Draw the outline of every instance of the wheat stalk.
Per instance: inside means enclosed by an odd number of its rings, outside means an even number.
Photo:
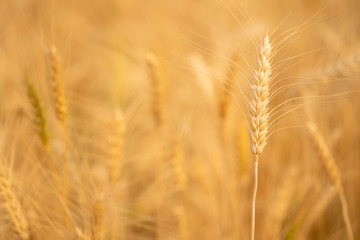
[[[13,225],[14,229],[19,236],[22,240],[27,240],[30,238],[29,229],[29,225],[27,220],[25,216],[21,205],[14,191],[12,190],[10,182],[6,177],[5,174],[4,168],[0,163],[0,194],[3,195],[5,208],[10,218]]]
[[[189,239],[188,221],[187,219],[186,210],[184,206],[176,206],[175,208],[175,212],[178,222],[178,231],[179,237],[181,240],[185,240]]]
[[[85,234],[80,228],[76,227],[75,232],[76,240],[90,240],[90,238],[86,235]]]
[[[93,205],[92,224],[91,230],[92,232],[92,239],[95,240],[101,240],[105,239],[104,223],[104,198],[105,197],[101,196],[97,199],[96,199]]]
[[[297,239],[307,239],[307,235],[309,231],[311,226],[316,222],[323,213],[330,203],[334,198],[336,195],[336,189],[332,186],[329,188],[325,189],[316,197],[316,201],[311,210],[309,214],[306,215],[306,219],[304,222],[303,226],[301,227],[301,231],[299,231],[299,238]]]
[[[181,141],[177,138],[174,142],[174,148],[172,158],[173,170],[175,174],[176,180],[176,188],[179,192],[180,196],[180,201],[179,205],[175,207],[175,213],[177,218],[178,224],[178,232],[180,239],[185,240],[189,239],[188,234],[189,236],[188,224],[186,212],[185,199],[188,182],[188,178],[186,173],[185,166],[183,148]]]
[[[58,52],[55,46],[51,46],[49,53],[49,58],[51,71],[50,72],[50,82],[52,86],[54,103],[55,103],[55,110],[57,118],[60,122],[62,127],[63,140],[64,144],[64,150],[62,159],[63,183],[64,184],[63,189],[63,200],[65,205],[66,205],[68,198],[68,164],[67,158],[68,152],[69,143],[67,129],[66,125],[67,119],[67,110],[62,78],[60,68],[60,60]],[[69,226],[68,213],[64,215],[64,220],[68,228]]]
[[[255,72],[253,78],[253,83],[251,84],[252,92],[252,98],[249,103],[250,121],[250,134],[251,150],[254,156],[254,185],[252,201],[251,222],[251,240],[254,240],[255,228],[255,215],[256,197],[258,185],[258,165],[259,155],[263,150],[267,142],[269,110],[268,111],[269,95],[269,88],[271,77],[271,61],[272,47],[270,43],[268,35],[266,35],[259,49],[260,55],[258,59],[258,68]]]
[[[187,183],[187,178],[185,168],[183,152],[183,148],[181,143],[180,140],[176,140],[174,144],[174,149],[172,158],[173,168],[176,178],[176,182],[177,190],[179,190],[182,194],[186,189],[188,184]]]
[[[248,132],[247,127],[243,126],[245,125],[241,123],[238,130],[237,139],[238,159],[239,170],[242,178],[246,173],[248,168],[249,162],[249,153],[250,153],[249,149]]]
[[[341,175],[339,170],[334,159],[331,154],[322,136],[317,127],[314,123],[310,122],[307,124],[307,128],[312,140],[315,147],[320,156],[320,159],[328,174],[332,183],[335,187],[338,193],[341,202],[342,208],[343,217],[347,232],[348,238],[350,240],[354,240],[353,234],[348,208],[341,179]]]

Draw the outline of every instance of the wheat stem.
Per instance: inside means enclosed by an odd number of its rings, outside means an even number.
[[[251,209],[251,240],[254,240],[255,234],[255,221],[256,203],[256,198],[258,186],[258,162],[259,156],[257,155],[255,155],[254,168],[254,184],[252,200]]]
[[[342,212],[345,225],[348,237],[349,240],[354,240],[352,227],[351,224],[348,208],[347,203],[344,192],[341,188],[341,191],[339,191],[339,195],[342,207]]]
[[[251,221],[251,240],[253,240],[255,236],[255,219],[256,197],[258,185],[258,166],[259,154],[261,154],[267,142],[268,134],[268,125],[269,111],[268,107],[269,101],[269,89],[272,71],[271,66],[271,56],[272,48],[267,34],[260,47],[260,55],[258,59],[258,69],[254,72],[253,83],[251,84],[252,92],[252,98],[249,103],[250,121],[250,130],[251,150],[254,156],[255,163],[254,164],[254,187],[252,200]]]

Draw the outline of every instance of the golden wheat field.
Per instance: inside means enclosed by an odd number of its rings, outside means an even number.
[[[356,0],[76,0],[0,0],[0,240],[56,240],[60,239],[83,240],[279,240],[325,240],[360,239],[360,2]]]

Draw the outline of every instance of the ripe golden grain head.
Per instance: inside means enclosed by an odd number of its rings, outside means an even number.
[[[249,103],[250,119],[250,126],[251,148],[253,154],[258,155],[262,152],[267,142],[268,132],[268,126],[269,112],[268,108],[269,100],[269,89],[271,78],[272,69],[271,67],[272,47],[269,40],[269,36],[266,36],[263,41],[260,47],[260,55],[258,59],[258,68],[255,72],[253,78],[253,82],[251,86],[252,92],[252,98]]]

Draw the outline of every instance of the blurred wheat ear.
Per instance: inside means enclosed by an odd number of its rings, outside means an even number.
[[[44,146],[48,154],[50,153],[49,138],[49,134],[47,128],[47,123],[44,111],[41,104],[40,98],[37,92],[36,91],[34,86],[30,79],[30,77],[26,77],[26,84],[28,96],[30,103],[31,103],[34,114],[34,123],[35,123],[38,134],[41,139]],[[49,158],[48,161],[48,166],[50,169],[54,182],[58,188],[57,180],[56,171],[55,167],[51,158]]]
[[[111,184],[115,185],[117,182],[120,176],[123,164],[123,156],[124,138],[126,129],[126,125],[124,117],[120,110],[116,110],[114,113],[114,116],[112,120],[113,134],[109,138],[110,155],[108,163],[109,171],[109,176]]]
[[[53,98],[55,105],[56,118],[60,121],[62,129],[64,148],[62,160],[63,188],[62,197],[65,204],[66,205],[68,198],[68,190],[69,186],[68,173],[68,154],[69,142],[67,128],[66,124],[67,120],[67,109],[64,91],[63,86],[63,82],[61,77],[60,64],[60,58],[56,47],[52,46],[49,51],[50,73],[50,82],[52,86]],[[68,216],[66,213],[64,216],[64,221],[67,227],[70,227]]]
[[[251,86],[252,92],[252,98],[249,103],[250,121],[250,132],[251,150],[254,156],[255,161],[254,164],[254,186],[252,202],[251,223],[251,240],[254,240],[255,228],[255,216],[256,198],[258,183],[258,166],[259,154],[261,154],[267,142],[269,110],[268,111],[269,95],[269,90],[272,70],[271,67],[272,47],[270,43],[268,35],[266,35],[259,49],[260,53],[258,60],[258,69],[254,72],[253,82]]]
[[[11,187],[10,181],[6,178],[4,166],[0,165],[0,193],[4,199],[4,206],[13,226],[14,230],[18,235],[20,239],[25,240],[30,240],[29,225],[24,213],[23,209],[17,196]]]
[[[52,46],[50,49],[49,54],[50,66],[51,70],[50,81],[52,86],[54,102],[55,104],[56,115],[58,119],[64,126],[66,125],[67,111],[66,102],[64,92],[63,85],[60,68],[60,64],[59,55],[56,47]]]
[[[34,86],[30,79],[30,77],[26,77],[26,83],[28,98],[31,104],[34,115],[34,122],[39,136],[46,150],[49,151],[49,134],[47,130],[47,124],[46,119],[40,100],[39,96],[36,91]]]
[[[151,98],[152,103],[151,105],[154,119],[157,127],[162,126],[165,120],[165,82],[164,80],[162,71],[159,60],[156,55],[149,53],[147,56],[146,61],[149,74],[151,82],[151,88],[152,94]]]
[[[310,135],[314,145],[320,157],[319,157],[329,176],[332,183],[335,187],[338,193],[341,202],[344,222],[346,227],[348,238],[350,240],[354,240],[353,233],[347,203],[341,179],[341,175],[339,170],[334,159],[331,154],[322,136],[317,127],[313,122],[309,122],[307,126],[308,131]]]

